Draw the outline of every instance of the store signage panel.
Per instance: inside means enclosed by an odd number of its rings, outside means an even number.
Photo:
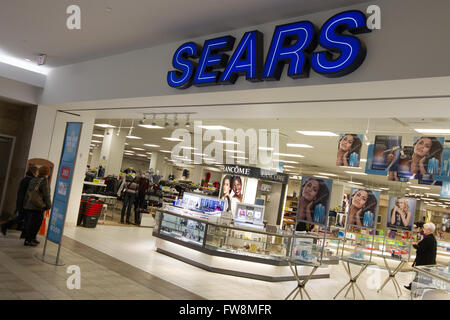
[[[308,21],[303,21],[276,26],[272,36],[272,40],[264,63],[263,56],[263,34],[257,30],[246,32],[241,39],[231,56],[225,53],[233,49],[236,39],[230,35],[206,40],[203,47],[193,42],[184,43],[174,52],[172,64],[175,69],[167,73],[167,82],[172,88],[185,89],[191,86],[204,86],[224,84],[234,84],[240,75],[245,75],[247,81],[254,82],[279,80],[286,64],[287,74],[291,79],[308,78],[311,67],[316,72],[324,76],[332,78],[344,76],[356,70],[364,61],[366,54],[366,49],[363,43],[354,35],[371,32],[366,25],[366,15],[360,11],[354,10],[339,13],[327,20],[319,31],[315,25]],[[327,50],[313,52],[319,46]],[[344,34],[347,30],[350,34]]]
[[[251,177],[263,180],[271,181],[285,184],[288,183],[289,176],[287,174],[279,173],[274,170],[259,168],[234,165],[225,165],[223,172],[231,174],[236,175]]]
[[[81,133],[82,123],[74,122],[67,123],[65,136],[57,178],[53,204],[52,206],[47,235],[47,239],[55,243],[60,243],[63,231],[71,185],[73,173],[76,161],[76,156]]]

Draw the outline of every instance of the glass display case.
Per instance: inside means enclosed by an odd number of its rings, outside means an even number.
[[[277,265],[286,265],[289,259],[299,263],[321,262],[323,258],[329,261],[338,259],[338,252],[336,246],[340,239],[324,239],[324,236],[303,234],[298,232],[292,233],[282,230],[275,232],[268,232],[263,229],[246,228],[239,225],[224,225],[204,219],[200,216],[186,215],[182,208],[168,206],[166,210],[157,208],[156,219],[156,226],[152,235],[168,240],[173,239],[177,244],[181,242],[190,247],[196,247],[209,254],[223,256],[232,256],[238,259],[257,261]]]
[[[450,275],[448,266],[436,265],[431,265],[427,266],[416,266],[412,268],[417,272],[417,276],[412,283],[411,288],[411,299],[443,300],[447,300],[450,299]]]

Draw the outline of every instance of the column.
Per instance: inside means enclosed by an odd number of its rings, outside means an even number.
[[[123,158],[123,154],[126,140],[126,136],[127,134],[126,130],[121,130],[118,136],[114,129],[110,128],[105,130],[102,147],[100,154],[100,162],[99,164],[105,167],[105,176],[110,175],[119,175],[121,168]]]

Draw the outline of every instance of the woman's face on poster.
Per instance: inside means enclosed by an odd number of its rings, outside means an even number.
[[[348,151],[350,150],[352,146],[354,141],[354,137],[351,135],[345,135],[341,140],[340,145],[340,149],[347,152]]]
[[[431,139],[427,138],[419,138],[414,148],[414,153],[420,156],[421,157],[423,157],[429,154],[430,151],[432,146],[432,142]]]
[[[231,190],[231,186],[230,179],[226,178],[228,179],[224,179],[223,184],[223,194],[226,195],[230,194]]]
[[[408,207],[408,203],[407,199],[400,199],[398,200],[398,204],[399,208],[403,211],[406,211]]]
[[[316,197],[319,191],[319,182],[316,180],[314,180],[310,179],[312,180],[307,181],[303,189],[302,197],[306,199],[308,201],[313,201]]]
[[[241,189],[242,187],[240,179],[234,179],[233,184],[233,190],[236,195],[240,195],[241,193]]]
[[[368,193],[364,190],[358,190],[354,195],[352,203],[353,207],[354,206],[358,209],[360,209],[364,207],[368,199]]]

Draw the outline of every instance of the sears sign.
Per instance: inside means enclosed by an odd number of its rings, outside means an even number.
[[[366,27],[366,17],[364,13],[355,10],[340,13],[330,18],[319,31],[310,21],[303,21],[277,26],[274,31],[271,43],[264,63],[263,60],[263,34],[257,30],[246,32],[235,49],[231,57],[224,53],[233,49],[236,39],[230,35],[204,41],[203,48],[194,42],[187,42],[180,46],[173,55],[172,65],[176,69],[167,73],[167,81],[170,86],[175,88],[184,89],[192,86],[202,86],[224,84],[234,84],[240,75],[245,75],[246,80],[253,82],[268,80],[279,80],[283,71],[284,65],[288,65],[287,75],[293,79],[309,77],[310,68],[322,75],[328,77],[342,77],[356,70],[364,61],[366,54],[366,49],[363,43],[355,35],[372,31]],[[313,52],[319,44],[326,51]]]

